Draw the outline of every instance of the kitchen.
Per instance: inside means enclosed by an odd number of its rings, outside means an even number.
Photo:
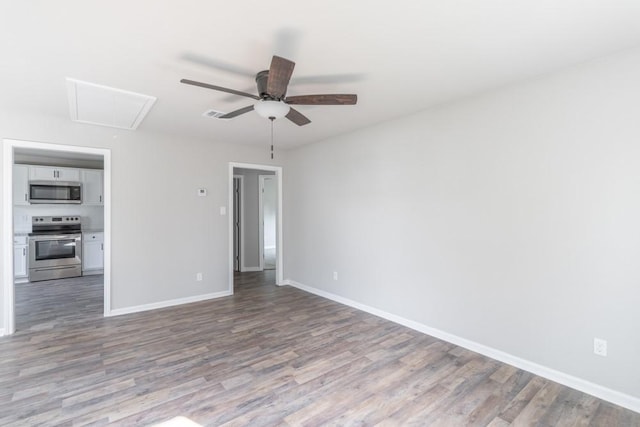
[[[30,292],[49,289],[64,279],[75,278],[77,286],[81,286],[84,278],[93,283],[101,278],[103,273],[104,233],[103,156],[74,153],[39,150],[21,149],[14,153],[13,180],[14,247],[14,281],[17,294],[20,286],[31,286]],[[21,318],[16,305],[16,318]],[[21,325],[17,324],[17,330],[21,329]]]

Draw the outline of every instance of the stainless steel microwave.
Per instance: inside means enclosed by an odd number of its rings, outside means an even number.
[[[81,183],[77,182],[47,181],[30,181],[29,186],[29,202],[32,204],[78,204],[82,203],[82,198]]]

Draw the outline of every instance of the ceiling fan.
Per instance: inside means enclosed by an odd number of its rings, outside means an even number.
[[[186,79],[179,80],[182,83],[251,98],[259,102],[231,112],[219,117],[223,119],[229,119],[254,110],[262,117],[268,118],[272,121],[278,118],[285,117],[297,125],[302,126],[311,122],[308,118],[289,105],[354,105],[357,101],[357,94],[328,94],[306,95],[286,97],[287,88],[295,65],[292,61],[274,55],[271,62],[270,69],[258,72],[255,78],[259,95],[255,95],[245,92]]]

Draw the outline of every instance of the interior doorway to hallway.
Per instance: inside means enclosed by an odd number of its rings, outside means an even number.
[[[238,276],[246,273],[255,272],[273,271],[273,284],[282,284],[282,191],[281,167],[265,165],[230,163],[229,174],[229,258],[230,290],[242,283]]]

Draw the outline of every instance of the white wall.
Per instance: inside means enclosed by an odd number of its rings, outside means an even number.
[[[640,85],[640,50],[636,50],[589,63],[540,79],[479,96],[301,148],[287,154],[285,179],[285,278],[418,322],[640,399],[640,338]],[[593,355],[593,337],[608,339],[609,355],[605,358]],[[332,281],[332,271],[339,271],[339,281]]]
[[[228,290],[228,218],[219,214],[219,208],[228,204],[228,165],[229,161],[268,164],[272,162],[264,150],[203,140],[190,140],[186,138],[145,133],[143,123],[139,130],[133,132],[75,123],[64,117],[37,116],[17,111],[0,110],[0,137],[6,138],[105,148],[112,150],[112,309],[119,309]],[[208,188],[208,197],[197,197],[197,188]],[[203,272],[203,282],[196,282],[196,272]],[[279,161],[287,154],[281,153]]]

